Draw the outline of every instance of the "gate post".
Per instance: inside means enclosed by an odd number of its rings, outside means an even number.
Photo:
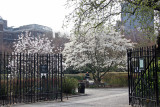
[[[129,92],[129,96],[128,94],[129,98],[129,106],[131,104],[130,91],[130,65],[129,61],[130,63],[131,53],[131,49],[127,49],[127,57],[128,69],[128,82]]]
[[[158,107],[159,103],[159,94],[158,90],[159,92],[158,88],[159,90],[158,83],[158,75],[157,74],[158,70],[158,66],[157,53],[156,45],[154,46],[155,56],[155,68],[156,74],[155,72],[156,77],[156,81],[155,79],[156,85],[156,104]]]

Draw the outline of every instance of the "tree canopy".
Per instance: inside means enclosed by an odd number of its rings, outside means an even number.
[[[131,41],[126,39],[118,32],[114,32],[116,31],[113,29],[107,30],[107,29],[104,31],[98,31],[93,30],[88,33],[87,32],[87,36],[74,36],[71,38],[71,42],[67,43],[66,44],[64,49],[62,53],[63,53],[64,58],[66,59],[65,62],[67,67],[74,66],[72,67],[80,69],[84,67],[90,69],[88,70],[92,71],[93,77],[95,81],[96,82],[100,82],[101,79],[105,74],[107,72],[114,66],[118,66],[120,68],[126,68],[126,49],[129,48],[133,47],[133,43],[129,42]],[[103,71],[103,75],[102,73]]]
[[[51,40],[50,40],[46,37],[44,37],[44,35],[40,37],[40,35],[38,35],[38,37],[31,36],[31,33],[25,32],[27,33],[19,35],[19,37],[18,42],[15,42],[13,46],[15,48],[14,51],[16,53],[21,53],[32,54],[36,53],[43,54],[53,53],[53,46],[51,44]]]
[[[158,0],[67,0],[67,6],[70,7],[74,8],[74,9],[66,18],[65,24],[69,24],[67,23],[72,22],[74,23],[74,33],[78,33],[82,30],[86,32],[83,33],[87,33],[90,29],[94,28],[93,29],[103,26],[105,24],[109,26],[110,26],[110,22],[112,25],[117,19],[118,15],[122,13],[126,13],[131,15],[142,16],[146,16],[144,17],[137,17],[135,18],[140,18],[141,23],[146,23],[146,20],[151,19],[149,20],[153,20],[154,17],[146,17],[150,14],[152,14],[154,16],[158,16],[160,9],[160,1]],[[122,5],[120,5],[124,3],[127,3],[128,8],[126,9],[120,9],[124,7]],[[154,10],[158,12],[157,13],[155,12],[151,13],[150,10]],[[159,26],[157,22],[156,26]],[[144,19],[145,17],[145,20],[141,20]]]

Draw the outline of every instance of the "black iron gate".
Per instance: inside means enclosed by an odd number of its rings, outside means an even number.
[[[48,100],[61,99],[62,102],[62,55],[60,54],[55,55],[49,54],[39,55],[41,54],[28,54],[16,53],[12,54],[4,53],[0,53],[0,105],[2,105],[18,103],[24,102],[25,103],[32,102],[36,102],[44,100]]]
[[[129,94],[129,104],[132,105],[144,105],[150,103],[152,104],[152,107],[157,106],[159,103],[159,97],[158,80],[158,70],[159,72],[158,65],[158,61],[159,57],[157,55],[156,46],[152,46],[152,47],[141,48],[137,49],[131,49],[127,50],[128,60],[128,76]]]

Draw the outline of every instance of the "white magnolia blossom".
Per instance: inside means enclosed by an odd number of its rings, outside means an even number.
[[[126,65],[127,58],[126,56],[126,52],[127,48],[132,48],[134,44],[129,41],[131,40],[128,40],[122,35],[118,32],[114,32],[116,31],[112,29],[111,30],[101,31],[94,31],[90,32],[85,36],[76,37],[76,36],[71,37],[71,42],[65,44],[65,47],[63,51],[63,55],[65,58],[65,62],[67,67],[72,66],[76,67],[74,68],[79,68],[87,65],[88,64],[92,64],[92,66],[94,66],[102,68],[114,65],[116,64],[122,67],[122,66]]]
[[[12,52],[12,56],[14,56],[15,57],[10,57],[9,60],[8,68],[11,68],[11,76],[16,77],[17,77],[20,71],[18,70],[20,70],[19,65],[21,65],[21,68],[22,70],[26,68],[24,67],[29,67],[29,64],[31,67],[31,63],[33,67],[35,65],[29,61],[32,60],[33,60],[33,55],[35,59],[34,60],[36,64],[38,62],[36,58],[37,58],[37,54],[42,55],[47,54],[45,55],[52,54],[53,52],[53,47],[51,45],[51,41],[46,37],[39,35],[37,36],[39,37],[31,36],[31,33],[27,33],[26,31],[25,35],[23,34],[20,35],[19,38],[18,42],[14,43],[13,47],[15,48],[13,54]],[[31,73],[30,71],[26,71],[26,72],[30,72]],[[28,75],[32,75],[30,74],[28,73]],[[34,68],[37,69],[37,67]],[[21,61],[20,59],[21,57]]]
[[[13,47],[15,48],[14,52],[17,53],[25,53],[29,54],[40,53],[38,54],[52,53],[53,47],[51,46],[51,42],[48,38],[43,36],[44,37],[40,37],[40,35],[37,37],[31,36],[31,33],[25,33],[25,35],[23,34],[20,35],[19,38],[18,42],[16,44],[15,42]]]

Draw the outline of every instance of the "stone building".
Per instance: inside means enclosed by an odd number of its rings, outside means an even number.
[[[142,8],[138,8],[131,4],[126,2],[124,2],[120,4],[121,10],[120,8],[121,12],[119,19],[116,24],[115,26],[116,30],[121,32],[121,34],[126,35],[124,36],[128,39],[131,39],[131,41],[137,43],[136,47],[137,46],[138,46],[142,47],[147,45],[148,46],[153,46],[151,45],[155,44],[155,36],[153,36],[155,33],[154,16],[154,11],[155,10],[151,9],[147,11],[146,11]],[[133,13],[136,8],[137,15],[136,13],[132,14],[131,13],[132,11]]]
[[[33,24],[21,26],[17,28],[9,27],[7,25],[7,20],[3,20],[1,16],[0,19],[0,51],[10,52],[13,51],[13,47],[12,47],[14,42],[16,42],[21,34],[25,34],[26,32],[31,33],[31,36],[35,37],[44,35],[50,39],[53,39],[53,33],[51,28],[44,26],[36,24]]]

